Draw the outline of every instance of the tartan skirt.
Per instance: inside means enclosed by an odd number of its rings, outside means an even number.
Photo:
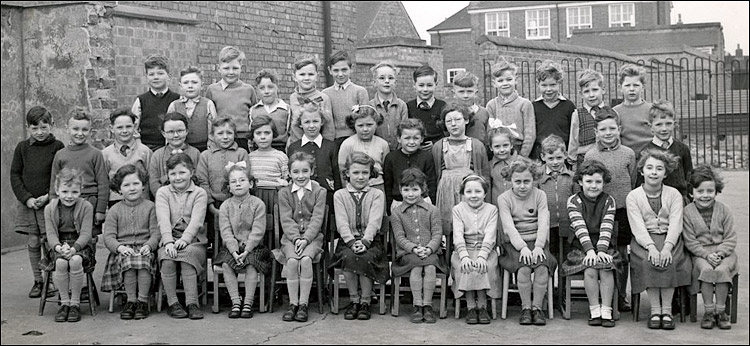
[[[377,239],[373,242],[371,247],[364,252],[356,255],[354,251],[341,240],[339,240],[328,268],[330,270],[336,268],[362,275],[373,280],[383,283],[387,281],[390,276],[390,272],[385,252],[382,248],[381,244]]]
[[[245,267],[249,265],[255,268],[257,272],[262,273],[265,275],[269,275],[271,270],[272,260],[271,252],[264,245],[259,245],[246,256],[246,261],[241,265],[237,264],[234,258],[227,247],[222,247],[218,254],[213,262],[214,265],[220,265],[226,262],[236,273],[245,269]],[[244,252],[244,245],[240,245],[239,253]]]
[[[546,259],[535,264],[527,265],[519,261],[520,257],[520,251],[516,250],[514,246],[509,243],[501,244],[501,250],[505,253],[499,258],[499,263],[502,268],[512,273],[516,273],[521,267],[530,267],[531,269],[535,269],[540,266],[546,266],[548,269],[550,274],[553,274],[558,265],[557,260],[551,253],[549,250],[549,246],[545,246],[544,251]],[[527,241],[526,244],[529,249],[533,250],[535,246],[535,241]]]
[[[130,256],[124,256],[118,253],[111,253],[109,254],[102,279],[101,290],[105,292],[109,292],[113,290],[118,290],[123,284],[123,273],[129,270],[140,270],[145,269],[154,277],[157,272],[156,268],[157,262],[156,254],[152,252],[146,255],[141,255],[136,252],[140,249],[133,248],[137,254]]]
[[[82,257],[83,263],[84,272],[88,273],[94,270],[96,262],[95,258],[93,257],[91,247],[88,245],[75,254]],[[56,267],[56,260],[59,258],[63,258],[63,256],[55,251],[54,249],[50,249],[48,252],[46,257],[41,259],[39,263],[41,270],[46,271],[54,271]],[[68,243],[73,244],[74,242]]]

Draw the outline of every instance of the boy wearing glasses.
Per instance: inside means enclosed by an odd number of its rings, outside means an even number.
[[[166,139],[167,145],[155,151],[152,156],[148,167],[149,185],[151,193],[155,196],[158,189],[168,183],[167,169],[166,163],[171,155],[179,153],[186,153],[194,162],[198,162],[200,155],[200,151],[194,147],[186,143],[186,139],[188,134],[188,120],[185,115],[175,112],[170,112],[165,115],[161,124],[161,133]]]

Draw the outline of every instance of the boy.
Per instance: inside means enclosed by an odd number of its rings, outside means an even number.
[[[386,195],[387,209],[389,213],[403,201],[400,189],[400,183],[401,173],[408,168],[417,168],[426,175],[426,191],[423,191],[422,195],[429,198],[429,203],[434,203],[436,200],[437,185],[434,161],[430,151],[420,150],[425,131],[424,126],[420,120],[416,119],[405,119],[398,127],[398,132],[400,149],[391,151],[384,159],[383,170],[384,186]]]
[[[374,98],[367,103],[374,107],[383,118],[382,124],[377,127],[375,134],[388,142],[390,151],[398,149],[398,127],[400,123],[408,118],[408,111],[407,104],[396,95],[394,91],[396,86],[397,76],[399,71],[391,61],[382,61],[371,68],[374,80],[373,84],[377,90]]]
[[[209,147],[210,135],[210,124],[217,116],[217,111],[214,102],[206,97],[201,96],[202,86],[202,72],[198,67],[190,66],[180,71],[180,85],[183,95],[177,100],[172,102],[169,106],[167,111],[168,113],[175,112],[185,115],[188,120],[188,131],[186,139],[187,143],[202,152]]]
[[[112,179],[119,168],[127,164],[132,164],[147,172],[152,154],[152,151],[145,145],[134,140],[134,126],[136,118],[129,109],[119,109],[114,111],[110,115],[110,130],[114,137],[114,143],[103,149],[101,153],[104,159],[105,167],[109,179]],[[108,206],[112,206],[116,203],[123,199],[122,195],[114,191],[110,191],[109,196]],[[145,200],[149,198],[149,190],[144,188],[143,195]]]
[[[369,100],[369,96],[366,88],[353,83],[350,78],[353,62],[347,51],[341,50],[331,56],[328,63],[328,72],[334,78],[335,84],[321,91],[329,96],[331,100],[333,116],[335,128],[335,142],[337,149],[345,139],[354,134],[354,131],[347,126],[345,119],[351,112],[352,106],[357,105],[366,104]]]
[[[135,138],[139,138],[142,143],[149,147],[152,151],[164,146],[165,140],[159,130],[161,115],[167,112],[169,105],[174,101],[180,98],[180,95],[170,90],[168,86],[170,80],[169,71],[168,60],[165,56],[154,54],[147,57],[144,63],[145,70],[149,85],[149,91],[142,94],[137,97],[130,111],[137,117],[135,126],[136,130]]]
[[[291,113],[288,104],[278,97],[278,86],[279,77],[275,70],[260,70],[255,79],[260,101],[251,108],[249,116],[251,124],[254,118],[261,115],[267,115],[272,119],[278,131],[277,136],[272,139],[272,147],[283,152],[286,152],[287,141],[289,137],[289,130],[292,125],[290,122]]]
[[[155,151],[151,157],[148,170],[149,182],[149,189],[154,197],[158,189],[168,183],[166,163],[170,156],[179,153],[184,153],[190,157],[193,162],[197,163],[199,159],[201,152],[195,148],[186,143],[186,139],[188,132],[188,121],[184,114],[174,112],[170,112],[165,115],[161,123],[161,129],[162,135],[167,139],[167,145]]]
[[[584,100],[584,106],[577,109],[571,117],[570,136],[570,142],[568,148],[571,160],[575,159],[574,171],[577,165],[583,162],[586,153],[595,148],[597,138],[596,133],[597,123],[595,119],[599,111],[605,108],[609,108],[602,99],[605,92],[603,85],[603,77],[601,73],[590,69],[586,69],[580,73],[577,80],[581,95]]]
[[[473,114],[473,119],[469,127],[467,124],[466,135],[478,139],[489,147],[487,136],[489,113],[486,108],[476,104],[478,77],[471,73],[467,72],[461,72],[453,79],[453,92],[456,99],[461,103],[467,106]]]
[[[502,59],[493,65],[492,70],[492,84],[498,91],[498,96],[489,101],[486,107],[490,114],[490,127],[505,127],[511,130],[516,138],[514,140],[514,146],[517,153],[522,156],[529,157],[531,153],[536,137],[536,123],[533,105],[529,100],[518,95],[516,89],[516,78],[517,66],[504,59]]]
[[[44,207],[49,199],[52,163],[56,153],[64,148],[64,144],[58,140],[50,133],[53,120],[52,115],[45,107],[35,106],[30,109],[26,116],[26,127],[29,134],[29,139],[19,142],[15,149],[10,172],[11,186],[16,197],[20,203],[17,207],[15,232],[28,235],[27,247],[34,283],[29,293],[29,298],[37,298],[41,297],[43,281],[39,262],[41,258],[41,248],[40,237],[44,237],[45,231]],[[48,295],[52,290],[51,286],[47,288]]]
[[[550,236],[549,240],[550,250],[553,255],[560,255],[563,259],[559,240],[560,242],[561,235],[570,236],[570,222],[567,210],[567,199],[575,193],[574,174],[565,165],[568,155],[565,149],[565,143],[563,139],[556,135],[552,134],[542,140],[540,144],[540,157],[545,166],[539,184],[540,189],[544,191],[547,197],[548,207],[550,214]]]
[[[615,199],[616,212],[614,217],[617,224],[617,251],[623,254],[627,254],[627,247],[630,243],[632,236],[629,225],[626,208],[626,198],[635,185],[636,179],[636,156],[632,149],[620,144],[620,127],[618,123],[618,114],[609,107],[600,109],[597,113],[595,133],[596,143],[594,147],[586,153],[584,161],[595,160],[603,163],[611,172],[611,182],[604,185],[603,190]],[[628,274],[628,267],[627,256],[623,256],[622,270],[618,270],[617,282],[619,293],[618,301],[620,311],[630,311],[630,306],[626,299],[626,293]]]
[[[649,121],[653,135],[652,141],[648,143],[646,149],[666,150],[678,158],[678,164],[675,170],[674,170],[664,178],[664,184],[676,188],[682,195],[686,205],[690,203],[688,196],[688,180],[693,168],[692,160],[689,147],[685,144],[674,139],[675,119],[675,113],[671,102],[660,100],[652,104],[649,113]],[[639,176],[639,183],[643,177]]]
[[[628,64],[622,67],[618,74],[618,81],[624,96],[623,102],[613,108],[619,115],[619,121],[622,127],[621,139],[623,144],[631,148],[639,159],[641,151],[646,148],[653,137],[649,124],[649,114],[652,104],[643,100],[642,95],[645,82],[645,70],[639,66]]]
[[[241,148],[248,150],[249,126],[249,120],[248,115],[251,107],[257,103],[257,99],[255,89],[249,84],[244,83],[240,78],[243,63],[246,57],[244,53],[236,47],[232,46],[226,46],[220,52],[217,68],[222,78],[219,82],[209,85],[206,93],[206,97],[215,103],[217,113],[222,117],[228,117],[232,119],[236,127],[235,140]]]
[[[444,132],[438,124],[442,110],[447,103],[434,97],[434,92],[438,78],[437,72],[428,65],[423,65],[415,70],[413,74],[414,86],[417,97],[407,103],[408,113],[408,117],[418,119],[423,123],[425,130],[423,149],[430,150],[433,144],[445,136]]]
[[[533,102],[536,125],[536,142],[531,154],[531,159],[536,159],[545,154],[541,152],[542,140],[553,134],[561,137],[566,147],[570,144],[571,120],[576,108],[575,104],[560,94],[560,84],[563,79],[563,75],[561,67],[556,63],[550,60],[545,60],[539,67],[536,72],[536,81],[541,95]],[[576,157],[575,153],[569,153],[568,164],[572,167],[575,163]]]

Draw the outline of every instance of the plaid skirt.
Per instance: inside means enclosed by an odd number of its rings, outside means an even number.
[[[144,269],[148,270],[152,277],[156,275],[157,256],[153,252],[146,255],[140,255],[124,256],[118,253],[111,253],[109,254],[102,279],[101,290],[107,292],[120,289],[123,284],[123,273],[129,270],[139,270]],[[132,248],[138,252],[139,249]]]
[[[84,272],[88,273],[94,270],[96,262],[95,258],[92,256],[92,252],[91,247],[87,245],[75,254],[82,257],[83,263]],[[47,256],[42,258],[39,263],[41,270],[46,271],[54,271],[56,267],[56,260],[59,258],[63,258],[61,254],[57,253],[54,249],[50,249],[47,254]],[[73,244],[74,242],[68,243]]]
[[[237,264],[234,258],[230,252],[226,247],[222,247],[218,254],[213,262],[214,265],[220,265],[226,262],[236,273],[243,270],[247,266],[249,265],[255,268],[257,272],[262,273],[265,275],[269,275],[271,271],[272,261],[272,257],[271,252],[264,245],[259,245],[246,256],[246,261],[241,265]],[[240,245],[239,253],[244,252],[244,245]]]
[[[390,272],[385,252],[382,248],[381,242],[376,239],[372,244],[372,247],[368,248],[364,253],[357,254],[341,240],[338,241],[337,245],[328,268],[331,271],[336,268],[362,275],[373,280],[383,283],[387,281],[390,276]]]
[[[512,273],[516,273],[521,267],[528,267],[535,269],[540,266],[546,266],[548,269],[550,274],[553,274],[558,265],[557,260],[551,253],[548,246],[545,247],[544,252],[546,259],[535,264],[527,265],[519,261],[520,257],[520,251],[516,250],[514,246],[509,243],[501,244],[501,256],[499,260],[499,263],[502,268]],[[526,244],[529,249],[533,250],[535,246],[535,241],[527,241]]]

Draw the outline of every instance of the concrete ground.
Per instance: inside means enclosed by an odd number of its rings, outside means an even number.
[[[330,344],[334,343],[399,344],[605,344],[748,344],[748,296],[748,249],[748,190],[748,172],[726,172],[727,188],[718,198],[732,207],[739,236],[740,276],[738,323],[733,325],[731,330],[701,330],[698,323],[678,323],[675,331],[650,330],[646,328],[646,320],[649,312],[648,299],[642,298],[641,322],[633,322],[631,313],[624,313],[614,329],[587,326],[587,305],[584,300],[576,301],[572,320],[563,320],[558,310],[545,327],[523,326],[518,325],[519,306],[510,306],[508,320],[493,320],[491,325],[471,326],[453,318],[453,308],[449,308],[449,317],[433,325],[411,324],[408,320],[408,306],[402,306],[402,314],[398,317],[374,314],[370,321],[345,321],[342,314],[318,314],[316,303],[311,306],[308,323],[282,322],[283,307],[277,307],[273,314],[256,313],[254,318],[249,320],[231,320],[227,318],[228,307],[223,307],[220,314],[212,314],[208,305],[202,308],[206,316],[204,320],[196,321],[171,319],[164,312],[151,314],[147,319],[138,321],[123,321],[119,319],[119,307],[115,313],[107,313],[109,295],[101,294],[102,306],[98,307],[96,316],[91,317],[85,304],[81,323],[54,323],[56,305],[48,304],[44,316],[38,316],[38,299],[27,298],[30,282],[28,259],[25,251],[14,251],[2,255],[2,315],[0,344],[229,344]],[[105,265],[99,265],[95,274],[98,286]],[[99,263],[104,263],[106,250],[99,248]],[[702,304],[699,304],[699,319],[702,314]]]

